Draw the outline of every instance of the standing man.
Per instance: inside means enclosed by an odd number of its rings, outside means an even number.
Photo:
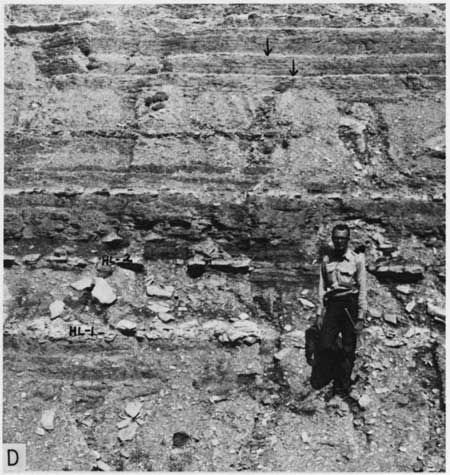
[[[320,272],[319,294],[320,302],[317,314],[316,325],[319,330],[319,337],[317,353],[319,364],[315,369],[319,371],[324,364],[333,365],[334,392],[343,395],[349,392],[352,370],[354,365],[357,336],[361,330],[367,310],[367,297],[366,274],[364,254],[357,254],[348,248],[350,236],[350,228],[344,224],[337,224],[332,231],[332,240],[334,249],[323,257]],[[337,340],[339,333],[342,337],[342,347],[338,349]]]

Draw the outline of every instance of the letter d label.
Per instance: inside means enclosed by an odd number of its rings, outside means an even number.
[[[3,472],[24,472],[26,469],[26,444],[3,444]]]

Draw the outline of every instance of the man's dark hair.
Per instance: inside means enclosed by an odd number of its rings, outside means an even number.
[[[350,228],[345,224],[338,224],[333,227],[331,235],[333,236],[336,230],[337,231],[347,231],[347,234],[349,238],[350,236]]]

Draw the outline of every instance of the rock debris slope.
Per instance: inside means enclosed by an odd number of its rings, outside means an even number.
[[[4,442],[26,443],[29,470],[99,470],[444,471],[445,182],[445,23],[444,5],[251,5],[52,5],[7,5],[5,14],[4,409]],[[369,274],[369,317],[359,350],[355,386],[348,402],[309,390],[309,368],[304,357],[304,332],[314,319],[318,261],[335,220],[345,221],[352,229],[354,246],[364,247]],[[289,72],[293,59],[299,72],[293,78]],[[273,50],[268,57],[264,53],[267,37]]]

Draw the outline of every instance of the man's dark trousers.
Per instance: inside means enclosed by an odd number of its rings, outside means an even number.
[[[351,382],[351,375],[355,359],[356,341],[356,332],[354,326],[356,323],[358,310],[357,297],[353,295],[342,297],[336,297],[328,299],[325,305],[325,313],[321,331],[320,332],[318,346],[312,372],[311,381],[312,386],[318,389],[329,383],[333,379],[336,390],[347,392],[349,390]],[[342,345],[338,346],[337,341],[339,333],[342,335]]]

